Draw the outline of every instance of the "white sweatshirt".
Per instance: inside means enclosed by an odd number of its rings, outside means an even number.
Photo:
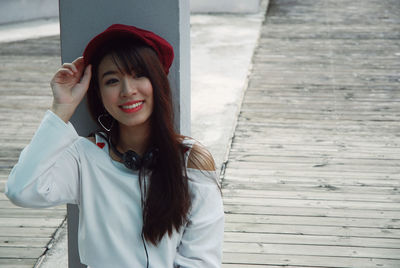
[[[141,237],[142,219],[138,173],[128,169],[121,163],[110,159],[107,142],[99,136],[95,137],[97,145],[85,138],[78,135],[71,123],[66,124],[54,113],[48,110],[30,144],[22,151],[18,162],[10,173],[7,183],[5,193],[12,202],[18,206],[34,208],[48,207],[68,203],[77,204],[80,210],[78,240],[81,262],[93,268],[106,268],[115,267],[122,268],[145,267],[147,259]],[[216,183],[216,172],[198,170],[187,168],[190,191],[192,195],[192,206],[187,224],[171,236],[165,235],[157,247],[146,242],[149,258],[149,267],[158,268],[184,267],[193,268],[197,267],[212,268],[221,266],[224,216],[221,194]],[[185,144],[191,145],[192,141],[186,139]]]

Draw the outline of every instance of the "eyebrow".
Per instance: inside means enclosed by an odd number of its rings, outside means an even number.
[[[107,72],[103,73],[102,78],[106,77],[105,76],[118,73],[117,71],[111,70],[109,71],[105,71]]]

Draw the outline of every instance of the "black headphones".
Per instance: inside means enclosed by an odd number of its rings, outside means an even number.
[[[122,159],[123,164],[129,169],[136,171],[142,168],[149,169],[153,169],[157,161],[158,153],[158,149],[156,148],[152,148],[145,153],[142,157],[134,151],[130,150],[124,153],[119,152],[115,145],[113,144],[111,140],[111,136],[110,135],[109,142],[110,146],[114,153],[121,159]]]

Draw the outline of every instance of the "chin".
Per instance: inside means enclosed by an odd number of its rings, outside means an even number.
[[[133,121],[119,122],[119,123],[127,127],[133,127],[146,126],[146,125],[150,126],[150,121],[148,120],[131,120]]]

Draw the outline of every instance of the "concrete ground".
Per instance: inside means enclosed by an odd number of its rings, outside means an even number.
[[[238,15],[206,15],[192,15],[191,20],[192,104],[192,136],[207,146],[213,154],[219,169],[223,166],[231,140],[244,90],[247,85],[247,79],[251,65],[251,59],[258,40],[260,27],[269,1],[263,1],[261,10],[258,14]],[[27,39],[59,35],[58,20],[41,20],[27,23],[0,26],[0,43],[15,41],[21,41]],[[45,255],[40,257],[36,266],[42,268],[67,267],[67,247],[66,224],[64,223],[56,232]]]

